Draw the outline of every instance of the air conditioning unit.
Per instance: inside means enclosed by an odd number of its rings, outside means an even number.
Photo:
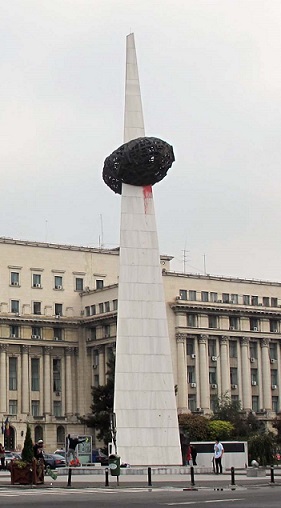
[[[194,382],[190,383],[191,388],[196,388],[196,384],[197,383]]]
[[[251,385],[252,383],[252,386],[256,386],[257,384],[257,382],[256,381],[252,381]]]
[[[211,359],[214,363],[215,362],[217,361],[217,356],[212,356]]]
[[[59,392],[58,390],[56,393],[56,396],[60,396],[61,394],[60,390]]]
[[[16,338],[16,334],[11,334],[10,337],[12,338]]]
[[[99,368],[98,367],[98,364],[94,364],[93,367],[95,369]]]
[[[55,285],[55,289],[61,290],[62,288],[62,286],[61,285],[57,285],[56,287]]]
[[[33,287],[40,288],[41,286],[41,284],[40,283],[36,283],[36,285],[35,283]]]
[[[278,361],[276,359],[272,359],[270,360],[271,364],[274,364]]]
[[[54,340],[56,341],[60,341],[63,339],[60,337],[54,337]]]
[[[230,330],[235,330],[235,327],[234,326],[230,326]]]
[[[215,384],[211,384],[211,388],[213,389],[216,389],[217,388],[217,384],[213,383]]]
[[[33,339],[37,339],[38,336],[34,334],[32,334],[31,337]]]
[[[253,327],[253,331],[258,331],[258,328],[257,327]]]
[[[194,359],[196,358],[196,354],[194,352],[192,355],[191,353],[191,358]]]
[[[237,389],[237,384],[232,384],[231,387],[233,389]]]
[[[198,412],[202,412],[202,408],[201,407],[197,407],[196,410]]]
[[[222,300],[217,300],[216,304],[217,303],[222,303]]]
[[[177,301],[182,299],[181,298],[180,296],[176,296],[175,300]]]
[[[251,363],[253,363],[257,360],[253,357],[251,357],[250,360]]]
[[[18,286],[20,284],[16,281],[14,281],[10,283],[12,284],[10,285],[14,286]]]
[[[272,390],[276,390],[277,389],[277,385],[273,384],[272,386]]]
[[[272,332],[277,333],[277,329],[273,329]]]

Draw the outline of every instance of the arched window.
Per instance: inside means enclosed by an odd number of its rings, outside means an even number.
[[[64,448],[65,444],[65,430],[64,426],[60,425],[57,428],[57,445],[63,446]]]
[[[38,425],[37,425],[34,430],[35,440],[36,443],[39,439],[41,439],[43,440],[43,430],[42,426]]]

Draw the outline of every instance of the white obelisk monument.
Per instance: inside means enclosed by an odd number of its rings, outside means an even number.
[[[142,187],[122,183],[120,242],[120,264],[118,306],[114,408],[117,432],[116,436],[117,452],[123,462],[133,465],[151,466],[156,465],[165,466],[182,464],[173,373],[162,277],[152,190],[151,186]],[[127,38],[124,143],[139,137],[144,137],[144,126],[134,37],[131,33]]]

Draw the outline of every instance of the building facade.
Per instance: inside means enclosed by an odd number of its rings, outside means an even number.
[[[6,448],[22,448],[27,422],[31,425],[33,439],[43,438],[49,451],[62,446],[68,433],[82,434],[91,432],[78,419],[88,414],[92,402],[91,387],[106,383],[107,362],[115,348],[118,305],[118,279],[119,251],[75,246],[19,241],[0,237],[1,264],[0,269],[1,299],[0,304],[0,419],[9,421],[9,433],[5,434]],[[175,383],[177,387],[177,406],[179,412],[211,413],[216,397],[226,394],[241,402],[246,411],[253,410],[262,418],[269,421],[280,411],[281,361],[281,283],[171,272],[171,256],[160,256],[162,269]]]

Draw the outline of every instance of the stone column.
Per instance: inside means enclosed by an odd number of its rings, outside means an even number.
[[[29,352],[30,346],[26,345],[22,345],[21,348],[21,412],[26,415],[30,412],[30,392],[29,371]]]
[[[230,395],[231,391],[230,384],[230,370],[229,361],[228,344],[228,340],[229,340],[227,336],[222,336],[220,339],[220,356],[221,378],[221,394],[222,396],[227,395],[225,394]]]
[[[249,355],[249,337],[242,337],[241,342],[241,356],[242,378],[242,401],[241,399],[243,409],[248,410],[252,409],[252,404],[251,393],[252,395],[251,386],[251,381]]]
[[[65,411],[67,416],[71,416],[73,413],[73,399],[72,380],[73,376],[72,367],[72,356],[74,351],[74,347],[66,347],[65,350],[65,369],[66,391],[66,411]]]
[[[53,390],[53,386],[51,374],[51,360],[50,355],[51,351],[53,348],[48,346],[44,346],[46,347],[43,347],[44,357],[44,378],[43,391],[44,395],[43,406],[43,412],[46,416],[51,414],[51,394]]]
[[[6,413],[7,411],[7,355],[8,345],[6,344],[0,344],[0,384],[1,388],[0,407],[0,412],[2,413]]]
[[[200,383],[200,392],[201,408],[204,410],[210,410],[210,398],[209,375],[209,368],[207,362],[207,347],[208,335],[201,335],[199,338],[199,361]]]
[[[98,349],[99,353],[98,374],[99,372],[99,383],[100,385],[104,385],[105,383],[105,346],[101,345],[94,349]]]
[[[178,411],[182,412],[186,412],[188,407],[188,394],[187,373],[186,350],[186,334],[178,333],[176,334],[177,348],[177,389],[178,407]]]
[[[272,410],[272,403],[271,380],[270,362],[269,355],[269,339],[263,338],[261,341],[261,355],[262,367],[261,371],[262,381],[263,401],[263,405],[264,409],[268,410]]]

